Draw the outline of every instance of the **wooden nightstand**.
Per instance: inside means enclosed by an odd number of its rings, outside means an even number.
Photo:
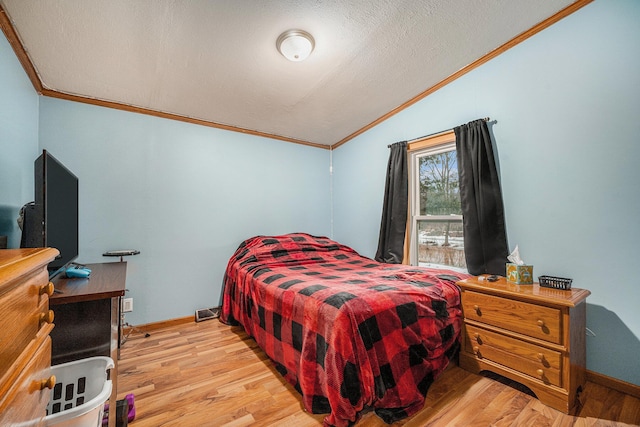
[[[586,299],[590,294],[589,290],[580,289],[560,290],[541,287],[536,283],[532,285],[518,285],[507,282],[503,276],[496,282],[488,282],[485,275],[456,282],[461,289],[464,319],[460,365],[464,369],[476,373],[486,369],[518,382],[530,388],[542,403],[569,414],[574,413],[577,408],[578,396],[585,383],[586,356],[585,351]]]

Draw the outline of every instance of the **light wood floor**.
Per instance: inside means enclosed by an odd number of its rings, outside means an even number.
[[[290,426],[294,427],[321,426],[324,416],[304,413],[298,393],[277,373],[265,355],[241,329],[227,326],[215,320],[169,327],[151,332],[149,338],[133,333],[122,347],[119,365],[118,398],[133,392],[135,396],[136,420],[129,424],[135,427],[184,426]],[[528,394],[500,381],[472,374],[452,365],[431,387],[423,410],[413,417],[394,424],[393,426],[612,426],[640,425],[640,400],[589,382],[584,392],[585,404],[576,418],[547,407]],[[357,427],[388,426],[371,411],[363,416]]]

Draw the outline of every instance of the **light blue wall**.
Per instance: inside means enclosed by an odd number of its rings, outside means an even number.
[[[519,246],[524,260],[533,264],[536,275],[547,274],[574,278],[573,286],[591,290],[587,308],[588,328],[596,335],[587,337],[587,368],[640,386],[640,311],[638,307],[640,300],[636,255],[640,246],[640,76],[640,2],[633,0],[598,0],[334,151],[333,160],[334,237],[369,256],[375,255],[379,227],[389,143],[447,129],[487,115],[498,122],[490,126],[497,146],[510,247]]]
[[[14,248],[19,246],[21,234],[16,221],[21,205],[33,200],[33,162],[37,156],[38,150],[38,96],[4,35],[0,32],[0,235],[8,237],[8,247]]]
[[[196,309],[218,305],[224,271],[228,260],[242,240],[257,234],[278,234],[300,231],[324,235],[330,234],[329,169],[329,151],[325,150],[148,116],[43,97],[40,110],[40,146],[49,151],[77,175],[80,183],[80,261],[84,263],[114,261],[101,255],[107,250],[138,249],[142,254],[128,258],[127,288],[134,299],[134,312],[127,315],[127,322],[141,324],[192,315]]]

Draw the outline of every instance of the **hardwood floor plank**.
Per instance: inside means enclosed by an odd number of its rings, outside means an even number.
[[[469,426],[473,426],[484,427],[492,425],[496,422],[499,421],[504,411],[504,407],[513,399],[517,391],[510,389],[505,390],[502,384],[498,383],[494,383],[490,388],[491,392],[488,396],[484,396],[486,400],[484,406],[477,410],[475,414],[472,414],[470,418]]]
[[[456,399],[449,402],[448,407],[455,408],[458,410],[448,410],[438,411],[438,417],[432,421],[436,425],[458,426],[469,425],[470,420],[475,417],[482,406],[487,404],[488,401],[484,399],[486,391],[492,386],[491,381],[484,381],[480,380],[472,383],[468,388],[462,389],[458,389],[455,395],[451,395]],[[434,405],[434,409],[438,409],[438,405]]]
[[[620,411],[619,419],[621,422],[630,423],[636,420],[640,419],[640,399],[627,395],[625,395],[624,398],[621,413]]]
[[[118,399],[130,393],[135,395],[136,417],[132,427],[193,426],[237,427],[250,426],[281,427],[320,427],[325,415],[308,413],[303,410],[300,395],[277,372],[269,359],[240,328],[223,325],[217,319],[204,322],[173,325],[153,331],[150,337],[132,334],[122,348],[119,364]],[[588,382],[584,391],[584,406],[576,416],[569,416],[542,404],[523,387],[508,380],[472,374],[452,364],[431,386],[422,410],[410,418],[393,423],[391,427],[448,427],[452,426],[481,427],[487,426],[616,427],[640,425],[640,399]],[[358,423],[356,427],[388,427],[373,411],[368,411]]]
[[[512,425],[521,425],[541,427],[551,427],[553,423],[553,420],[551,420],[533,408],[530,401],[520,412],[514,421]]]

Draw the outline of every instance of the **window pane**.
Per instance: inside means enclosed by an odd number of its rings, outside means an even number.
[[[449,220],[445,219],[435,220],[417,220],[418,264],[421,265],[444,266],[449,266],[466,269],[466,265],[464,253],[462,217],[458,216],[454,216]]]
[[[419,157],[419,199],[418,203],[419,209],[419,215],[461,215],[461,207],[459,191],[459,184],[456,154],[455,150],[431,155],[427,155]]]
[[[455,137],[452,132],[451,139],[435,145],[425,144],[425,148],[412,152],[411,171],[411,183],[412,227],[413,233],[410,250],[411,262],[418,265],[437,268],[449,268],[466,272],[466,263],[464,253],[463,222],[460,199],[458,169],[455,147]]]

